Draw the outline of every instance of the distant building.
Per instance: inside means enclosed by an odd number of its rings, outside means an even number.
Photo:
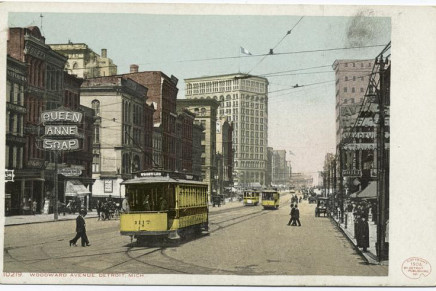
[[[292,173],[291,180],[291,185],[292,185],[297,188],[309,188],[313,186],[313,178],[310,174],[302,173]]]
[[[284,186],[289,185],[290,180],[288,164],[286,160],[286,151],[284,150],[273,150],[272,169],[272,184],[278,186]]]
[[[68,59],[65,68],[69,74],[74,74],[81,78],[90,78],[115,75],[117,74],[117,67],[110,58],[107,57],[107,49],[101,49],[101,55],[96,53],[84,43],[74,43],[70,42],[66,44],[50,44],[50,47],[55,51],[67,57]]]
[[[265,185],[267,186],[271,186],[272,184],[273,166],[273,148],[271,147],[267,147],[267,159],[266,168],[265,181]]]
[[[193,175],[200,177],[201,177],[202,173],[202,143],[205,139],[205,131],[204,133],[205,128],[201,125],[199,121],[194,121],[193,127],[192,130],[192,169]]]
[[[192,130],[195,117],[193,113],[186,109],[177,108],[178,115],[176,122],[176,134],[177,138],[176,147],[176,171],[183,173],[192,174],[192,166],[193,162],[192,158],[193,140],[193,134]]]
[[[216,149],[218,181],[218,194],[224,194],[225,189],[233,186],[233,153],[232,138],[233,128],[232,123],[228,121],[226,117],[222,117],[217,121],[216,138],[217,145]]]
[[[187,99],[209,99],[218,101],[220,105],[218,114],[220,118],[227,117],[229,121],[233,123],[234,173],[234,185],[240,187],[248,187],[254,185],[265,185],[266,173],[268,134],[268,79],[261,77],[239,73],[237,74],[232,74],[185,79],[186,89],[185,95]]]
[[[217,171],[216,158],[216,135],[217,113],[219,102],[212,99],[182,99],[177,101],[177,107],[187,109],[195,114],[195,121],[200,123],[204,129],[204,139],[201,144],[202,150],[201,149],[202,155],[201,157],[202,161],[202,180],[208,184],[208,191],[209,195],[216,194],[218,186],[216,180]]]

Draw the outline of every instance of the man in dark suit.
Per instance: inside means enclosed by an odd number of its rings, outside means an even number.
[[[289,226],[292,225],[292,226],[295,225],[295,210],[293,202],[291,205],[291,211],[290,213],[291,217],[287,225]]]
[[[72,245],[77,246],[76,242],[80,237],[81,239],[81,243],[82,247],[89,246],[90,246],[90,244],[87,237],[84,217],[87,213],[83,210],[80,210],[79,215],[76,219],[76,235],[73,239],[69,241],[69,245],[71,246]]]
[[[298,204],[295,204],[294,211],[294,221],[292,225],[296,226],[297,222],[299,227],[300,225],[301,227],[301,224],[299,218],[299,213]]]

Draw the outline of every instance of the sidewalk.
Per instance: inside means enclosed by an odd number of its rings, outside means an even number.
[[[26,224],[40,223],[49,222],[55,222],[54,218],[54,214],[38,214],[34,215],[23,215],[9,216],[5,217],[5,226],[17,225]],[[74,220],[78,217],[78,213],[74,214],[66,214],[65,216],[61,213],[58,217],[58,221],[70,220]],[[97,216],[97,212],[95,211],[89,211],[86,216],[88,218],[96,218]]]
[[[5,217],[5,226],[17,225],[38,223],[55,222],[54,218],[54,214],[38,214],[34,215],[23,215],[9,216]],[[209,206],[209,211],[214,212],[219,210],[235,208],[235,207],[242,206],[242,202],[236,201],[232,202],[228,202],[224,204],[221,204],[221,207],[215,207]],[[67,214],[64,216],[63,214],[59,214],[58,221],[75,220],[78,215],[78,213],[74,214]],[[96,218],[98,213],[94,210],[87,212],[86,218]]]
[[[373,264],[388,265],[388,261],[384,261],[380,262],[377,259],[376,250],[375,246],[377,241],[377,226],[372,220],[369,216],[369,247],[367,248],[367,252],[363,252],[362,249],[357,248],[357,242],[354,236],[354,219],[352,213],[344,213],[344,223],[340,223],[338,217],[330,217],[335,221],[338,226],[347,237],[354,245],[356,249],[365,257],[369,264]]]

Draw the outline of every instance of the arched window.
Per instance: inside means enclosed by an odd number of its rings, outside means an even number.
[[[201,114],[202,116],[206,115],[206,109],[205,108],[201,108]]]
[[[73,65],[73,70],[78,69],[78,64],[76,61]]]
[[[100,115],[100,104],[99,100],[93,100],[92,103],[92,108],[95,112],[95,113],[97,116]]]

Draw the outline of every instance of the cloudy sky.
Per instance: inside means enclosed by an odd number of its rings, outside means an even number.
[[[335,77],[331,66],[336,59],[374,58],[390,40],[390,18],[363,17],[267,16],[229,16],[114,14],[73,14],[47,13],[43,12],[43,32],[47,43],[85,43],[97,53],[103,48],[108,49],[108,55],[118,67],[118,73],[128,72],[130,64],[138,64],[140,70],[160,70],[169,76],[174,75],[179,79],[179,98],[184,98],[184,79],[203,76],[243,72],[267,77],[269,81],[269,147],[288,150],[288,160],[292,160],[293,172],[316,172],[321,170],[325,154],[334,151],[335,143]],[[41,20],[39,13],[9,13],[9,26],[40,26]],[[251,52],[252,56],[240,55],[240,46]],[[273,48],[275,55],[263,56]],[[357,49],[330,49],[357,47],[364,47]],[[293,88],[297,84],[304,87]]]

